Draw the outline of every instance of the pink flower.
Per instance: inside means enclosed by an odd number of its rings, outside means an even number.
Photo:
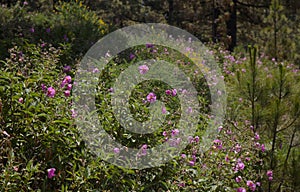
[[[134,54],[130,53],[130,57],[129,55],[130,60],[134,59],[136,56]]]
[[[78,117],[77,116],[77,111],[76,113],[75,109],[71,109],[71,111],[72,115],[71,113],[72,118]]]
[[[63,71],[65,73],[69,73],[71,70],[71,66],[67,65],[68,66],[64,66]],[[50,28],[48,28],[49,30],[50,33]]]
[[[114,148],[114,153],[116,154],[120,153],[120,149],[118,148]]]
[[[243,170],[245,166],[244,163],[239,160],[239,161],[236,166],[237,169],[239,170]]]
[[[249,187],[251,191],[255,191],[256,187],[256,184],[252,181],[248,180],[247,183],[248,188]]]
[[[177,95],[177,91],[178,90],[174,89],[172,91],[172,96],[176,96]]]
[[[184,88],[181,92],[182,94],[186,94],[188,91],[185,89]]]
[[[149,68],[147,65],[141,65],[140,67],[139,65],[139,70],[140,74],[146,74],[148,72]]]
[[[72,79],[71,76],[66,76],[62,82],[61,84],[61,88],[62,88],[67,84],[71,83]]]
[[[156,95],[155,94],[151,92],[151,94],[150,92],[147,96],[147,101],[151,103],[154,103],[156,100]]]
[[[113,88],[109,88],[108,91],[112,93],[113,91],[114,93],[114,89]]]
[[[165,131],[164,130],[162,135],[166,137],[167,136],[167,132]]]
[[[46,92],[47,91],[47,87],[43,84],[41,84],[41,87],[44,92]]]
[[[267,174],[268,177],[272,177],[273,175],[273,171],[272,170],[268,170],[266,174]]]
[[[183,158],[186,158],[186,154],[181,154],[182,159]]]
[[[219,126],[218,129],[219,132],[221,132],[223,128],[223,126]]]
[[[242,145],[237,144],[235,147],[235,153],[239,153],[240,152],[242,147],[240,146]]]
[[[94,68],[92,72],[94,73],[98,73],[99,71],[99,69],[98,68]]]
[[[256,142],[255,145],[258,149],[260,147],[260,143],[258,142]]]
[[[50,179],[55,176],[55,173],[56,169],[55,168],[51,168],[47,170],[48,174],[48,178]]]
[[[199,136],[195,136],[194,140],[197,144],[198,143],[200,139]]]
[[[196,162],[196,156],[194,155],[192,155],[193,161]]]
[[[254,139],[257,140],[261,139],[260,138],[259,134],[257,133],[255,133]]]
[[[19,169],[17,166],[13,166],[13,169],[17,172]]]
[[[262,152],[265,152],[265,145],[263,144],[262,143],[261,148]]]
[[[269,177],[268,180],[271,181],[273,180],[273,177]]]
[[[191,114],[193,110],[192,107],[188,107],[187,112],[189,114]]]
[[[177,129],[174,129],[174,131],[173,129],[171,133],[172,137],[173,137],[179,134],[179,130]]]
[[[213,146],[219,149],[222,149],[222,141],[218,139],[217,139],[212,142],[216,145]]]
[[[72,84],[68,84],[66,88],[66,89],[70,91],[72,88]]]
[[[246,192],[246,189],[242,187],[241,187],[237,189],[237,192]]]
[[[233,134],[232,133],[232,131],[230,130],[226,130],[226,134],[229,135]]]
[[[195,162],[193,161],[189,161],[189,165],[192,166],[196,165],[195,164]]]
[[[55,96],[56,92],[54,88],[53,87],[49,87],[47,90],[47,96],[53,98]]]
[[[230,160],[228,154],[226,154],[225,159],[226,162],[229,162]]]
[[[149,43],[147,43],[146,46],[146,48],[153,48],[155,46],[153,44]]]
[[[183,182],[177,184],[179,185],[177,186],[181,187],[185,187],[185,183]]]
[[[69,75],[65,77],[64,80],[66,83],[71,83],[72,80],[71,75],[70,77]]]
[[[147,144],[143,144],[145,145],[142,145],[141,150],[141,155],[145,156],[147,153],[147,146],[148,148]]]
[[[167,111],[165,107],[162,107],[162,114],[166,114]]]
[[[70,95],[70,90],[68,90],[64,91],[64,93],[65,97],[69,97]]]
[[[19,103],[23,103],[24,101],[24,100],[21,96],[18,100]]]
[[[239,176],[235,178],[236,182],[238,183],[242,181],[242,177],[240,176]]]
[[[171,90],[167,90],[164,92],[168,95],[171,95],[172,91]]]
[[[194,142],[194,140],[192,136],[188,136],[188,142],[190,143]]]
[[[181,141],[181,139],[179,138],[174,138],[176,139],[172,138],[169,140],[169,144],[171,147],[175,147],[179,145]]]

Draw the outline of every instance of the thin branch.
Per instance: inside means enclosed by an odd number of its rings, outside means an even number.
[[[284,166],[286,169],[288,165],[288,161],[292,148],[293,144],[292,146],[296,132],[296,128],[295,128],[292,135],[289,146],[288,151],[284,162]],[[280,192],[281,187],[284,181],[285,180],[281,180],[281,181],[276,191],[276,192]],[[284,170],[282,173],[282,178],[284,178],[286,174],[286,173]]]
[[[296,143],[298,144],[295,144],[291,146],[292,148],[300,146],[300,143]]]
[[[298,118],[294,118],[292,121],[292,122],[289,123],[286,127],[279,130],[276,132],[278,133],[287,129],[293,125],[294,123]]]

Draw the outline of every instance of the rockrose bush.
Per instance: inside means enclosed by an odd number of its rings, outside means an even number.
[[[110,99],[115,92],[113,83],[123,71],[133,64],[146,59],[165,60],[174,64],[186,74],[195,87],[200,105],[200,113],[196,134],[189,136],[189,143],[179,156],[161,166],[139,170],[131,170],[113,165],[97,157],[82,138],[82,134],[74,122],[79,112],[73,108],[73,101],[78,99],[72,94],[77,83],[74,78],[77,71],[76,67],[59,59],[65,50],[49,45],[27,43],[22,46],[16,46],[9,50],[10,56],[1,62],[0,85],[0,191],[156,191],[274,191],[279,190],[296,191],[300,188],[297,180],[299,173],[295,171],[300,167],[295,161],[299,160],[298,140],[299,136],[299,69],[290,63],[276,61],[259,54],[253,48],[247,53],[242,52],[233,55],[219,49],[209,52],[215,56],[222,70],[228,96],[228,103],[225,120],[222,126],[214,127],[217,134],[212,139],[208,150],[202,152],[203,136],[212,117],[210,108],[211,99],[207,83],[204,76],[190,59],[170,48],[151,44],[142,45],[124,51],[114,58],[107,57],[110,61],[100,74],[95,97],[97,114],[104,129],[116,141],[125,146],[139,149],[139,157],[145,156],[150,148],[168,141],[174,148],[182,142],[177,136],[181,133],[177,126],[182,112],[178,94],[189,94],[184,88],[178,89],[158,80],[147,80],[136,85],[130,94],[129,105],[130,112],[135,119],[141,122],[149,120],[150,113],[149,106],[159,101],[165,103],[159,108],[155,109],[164,119],[153,134],[137,134],[124,129],[113,113]],[[146,75],[152,67],[147,62],[136,66],[136,74]],[[111,155],[121,156],[123,148],[111,148]],[[95,68],[90,70],[91,77],[101,69]],[[174,71],[165,71],[165,77]],[[187,113],[191,113],[193,108],[188,108]],[[226,93],[219,91],[220,96]]]

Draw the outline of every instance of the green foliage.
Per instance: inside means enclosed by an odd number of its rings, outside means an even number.
[[[299,45],[298,41],[299,35],[299,22],[295,22],[292,18],[287,17],[287,10],[279,0],[273,0],[269,10],[269,14],[263,21],[265,26],[258,36],[258,43],[262,45],[265,53],[281,61],[288,60],[292,62],[299,63],[299,55],[296,50],[298,49]]]
[[[60,55],[61,62],[75,64],[74,60],[81,58],[92,45],[108,32],[108,25],[104,23],[102,19],[97,16],[94,12],[90,10],[80,2],[77,1],[68,3],[62,2],[55,6],[55,11],[50,10],[30,12],[30,8],[26,5],[20,5],[19,3],[10,8],[0,7],[1,21],[0,29],[1,33],[0,40],[1,60],[9,56],[7,50],[15,44],[21,45],[25,38],[26,39],[33,43],[40,43],[46,46],[63,47],[64,49],[63,54]]]
[[[228,117],[234,121],[240,121],[244,119],[250,120],[254,132],[258,132],[265,142],[268,155],[264,157],[266,161],[263,167],[274,171],[275,178],[274,181],[270,182],[270,186],[265,185],[264,190],[275,191],[279,188],[290,188],[292,185],[293,178],[287,175],[291,174],[284,171],[290,166],[292,171],[297,168],[292,166],[291,151],[299,155],[299,149],[296,148],[299,135],[297,128],[300,119],[299,102],[299,85],[300,87],[299,70],[295,65],[285,62],[276,62],[274,59],[270,61],[267,57],[263,55],[256,57],[254,52],[257,48],[250,49],[251,55],[250,60],[242,61],[237,61],[235,65],[230,65],[225,67],[232,73],[227,77],[228,81],[227,87],[230,91],[230,100],[231,112]]]
[[[1,165],[1,191],[27,190],[32,191],[93,191],[98,190],[119,191],[178,191],[182,190],[195,191],[199,190],[214,191],[232,190],[241,186],[246,187],[246,180],[262,181],[263,177],[261,171],[263,167],[262,160],[263,154],[259,148],[255,147],[255,141],[251,140],[254,136],[248,124],[233,121],[229,119],[222,129],[218,137],[221,143],[215,141],[210,149],[202,155],[199,150],[201,143],[192,137],[191,143],[183,152],[185,156],[176,158],[162,166],[143,170],[127,170],[116,167],[94,157],[81,139],[80,134],[72,121],[71,98],[64,95],[64,88],[60,86],[64,76],[62,69],[58,66],[61,50],[50,47],[49,49],[25,42],[25,47],[15,47],[10,50],[11,57],[6,60],[1,68],[1,111],[0,115],[1,123]],[[172,50],[167,50],[169,54],[163,55],[166,50],[162,47],[157,46],[151,50],[140,47],[128,51],[135,54],[136,58],[132,60],[128,59],[128,54],[122,53],[110,62],[109,66],[102,72],[103,80],[99,86],[99,118],[109,122],[106,129],[122,143],[127,146],[138,147],[146,142],[150,146],[163,143],[165,139],[162,135],[163,130],[170,135],[173,128],[168,124],[164,124],[158,132],[150,136],[145,137],[124,132],[112,116],[106,94],[111,85],[113,79],[117,77],[120,72],[136,61],[145,59],[149,56],[159,59],[165,59],[172,63],[177,62],[179,67],[187,73],[195,84],[200,98],[207,95],[207,89],[201,76],[195,74],[193,64],[187,64],[190,60]],[[170,121],[176,122],[179,102],[176,98],[164,98],[164,90],[171,88],[157,81],[147,81],[137,86],[131,97],[132,113],[143,119],[147,114],[147,108],[139,101],[152,89],[162,90],[160,99],[164,100],[170,113],[168,117]],[[206,122],[208,117],[202,114],[203,122],[199,122],[199,129],[197,133],[200,138],[207,125]],[[49,88],[51,86],[57,91],[53,98],[49,96],[48,90],[43,91],[42,84]],[[48,168],[55,168],[56,172],[53,178],[46,177]],[[238,184],[234,181],[237,176],[243,176],[243,181]],[[245,167],[237,170],[237,164],[243,162]],[[203,113],[207,112],[207,103],[203,102]],[[74,71],[68,72],[72,77]]]
[[[190,79],[197,91],[201,106],[197,133],[190,137],[191,143],[182,151],[182,155],[173,159],[162,166],[140,170],[130,170],[115,166],[97,158],[82,139],[82,134],[75,125],[74,120],[76,112],[72,110],[72,93],[66,92],[66,85],[61,86],[67,75],[74,78],[78,61],[89,48],[111,28],[118,27],[105,24],[96,13],[78,1],[60,2],[53,5],[45,4],[40,0],[28,5],[19,2],[9,7],[0,6],[0,49],[1,53],[0,72],[0,191],[182,191],[235,191],[240,187],[251,190],[246,181],[252,181],[256,186],[256,191],[299,191],[299,149],[300,83],[299,68],[287,60],[297,61],[298,57],[294,51],[299,43],[288,40],[289,35],[297,36],[297,25],[291,26],[298,19],[289,17],[284,6],[274,0],[262,33],[268,39],[259,52],[256,48],[250,48],[248,52],[238,48],[231,54],[221,48],[213,48],[218,64],[222,68],[228,96],[228,106],[224,126],[214,128],[219,130],[218,134],[207,151],[201,151],[201,137],[207,129],[210,118],[210,94],[203,74],[199,73],[192,61],[176,51],[163,46],[148,48],[142,45],[124,51],[110,61],[101,73],[95,97],[98,116],[105,130],[120,143],[128,147],[139,148],[146,143],[149,148],[161,144],[171,137],[181,115],[180,101],[177,96],[168,97],[164,92],[172,86],[159,81],[149,80],[139,83],[130,94],[129,104],[130,112],[135,119],[141,122],[149,120],[150,113],[149,104],[144,101],[148,93],[154,91],[158,100],[163,101],[168,112],[165,120],[153,134],[135,134],[123,128],[114,115],[110,101],[113,84],[120,74],[135,63],[148,59],[164,60],[178,66]],[[171,22],[162,14],[169,8],[167,2],[147,1],[143,8],[141,0],[131,4],[125,1],[107,1],[103,4],[109,9],[97,13],[110,13],[106,18],[122,17],[125,11],[126,25],[139,21],[141,13],[145,21]],[[206,26],[200,29],[195,27],[204,22],[206,17],[189,19],[191,11],[198,7],[202,10],[210,10],[212,6],[195,0],[188,3],[175,1],[173,21],[176,25],[189,28],[197,35],[209,40],[209,33],[199,35],[201,30],[207,30],[209,21],[205,21]],[[277,45],[275,46],[274,36],[264,34],[273,34],[276,17]],[[228,10],[228,2],[217,4],[217,8]],[[219,17],[217,22],[224,22],[227,18],[225,13]],[[49,176],[48,169],[55,168],[55,176]],[[272,181],[267,174],[268,169],[273,171]],[[64,65],[72,65],[70,71],[63,69]],[[265,56],[264,52],[270,53],[272,58]],[[162,75],[168,76],[173,72],[169,71]],[[242,14],[248,11],[239,7]],[[119,9],[112,12],[112,7]],[[246,0],[239,2],[252,3]],[[260,42],[259,38],[252,41]],[[73,78],[69,84],[74,84]]]

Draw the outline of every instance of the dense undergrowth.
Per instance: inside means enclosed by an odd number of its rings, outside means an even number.
[[[109,26],[79,2],[59,4],[54,13],[46,12],[29,12],[23,3],[11,8],[0,7],[1,35],[0,113],[0,191],[241,191],[300,191],[299,159],[300,93],[299,68],[288,62],[278,62],[258,51],[256,47],[250,47],[246,50],[237,50],[233,53],[208,45],[222,71],[228,97],[226,117],[223,126],[217,127],[218,135],[212,142],[209,150],[203,153],[199,151],[201,144],[201,138],[210,118],[210,95],[204,76],[198,71],[193,63],[183,55],[166,47],[154,45],[139,46],[123,52],[111,60],[108,66],[102,71],[96,98],[99,119],[103,122],[106,131],[124,145],[131,147],[146,149],[165,142],[179,134],[176,125],[181,112],[178,94],[182,94],[185,90],[175,90],[167,84],[157,81],[146,81],[135,87],[129,102],[131,112],[138,121],[146,121],[149,114],[149,103],[159,100],[166,104],[161,113],[166,114],[166,120],[154,134],[148,135],[133,134],[123,129],[114,117],[109,101],[113,83],[120,73],[134,63],[150,58],[164,60],[174,63],[188,75],[196,89],[201,106],[201,115],[196,134],[190,137],[190,144],[183,150],[181,155],[162,166],[140,170],[130,170],[115,166],[96,157],[88,148],[74,122],[78,112],[72,109],[72,89],[77,65],[84,54],[97,40],[109,32]],[[149,66],[140,66],[139,70],[140,74],[147,73]],[[121,149],[113,149],[112,154],[119,154]]]

